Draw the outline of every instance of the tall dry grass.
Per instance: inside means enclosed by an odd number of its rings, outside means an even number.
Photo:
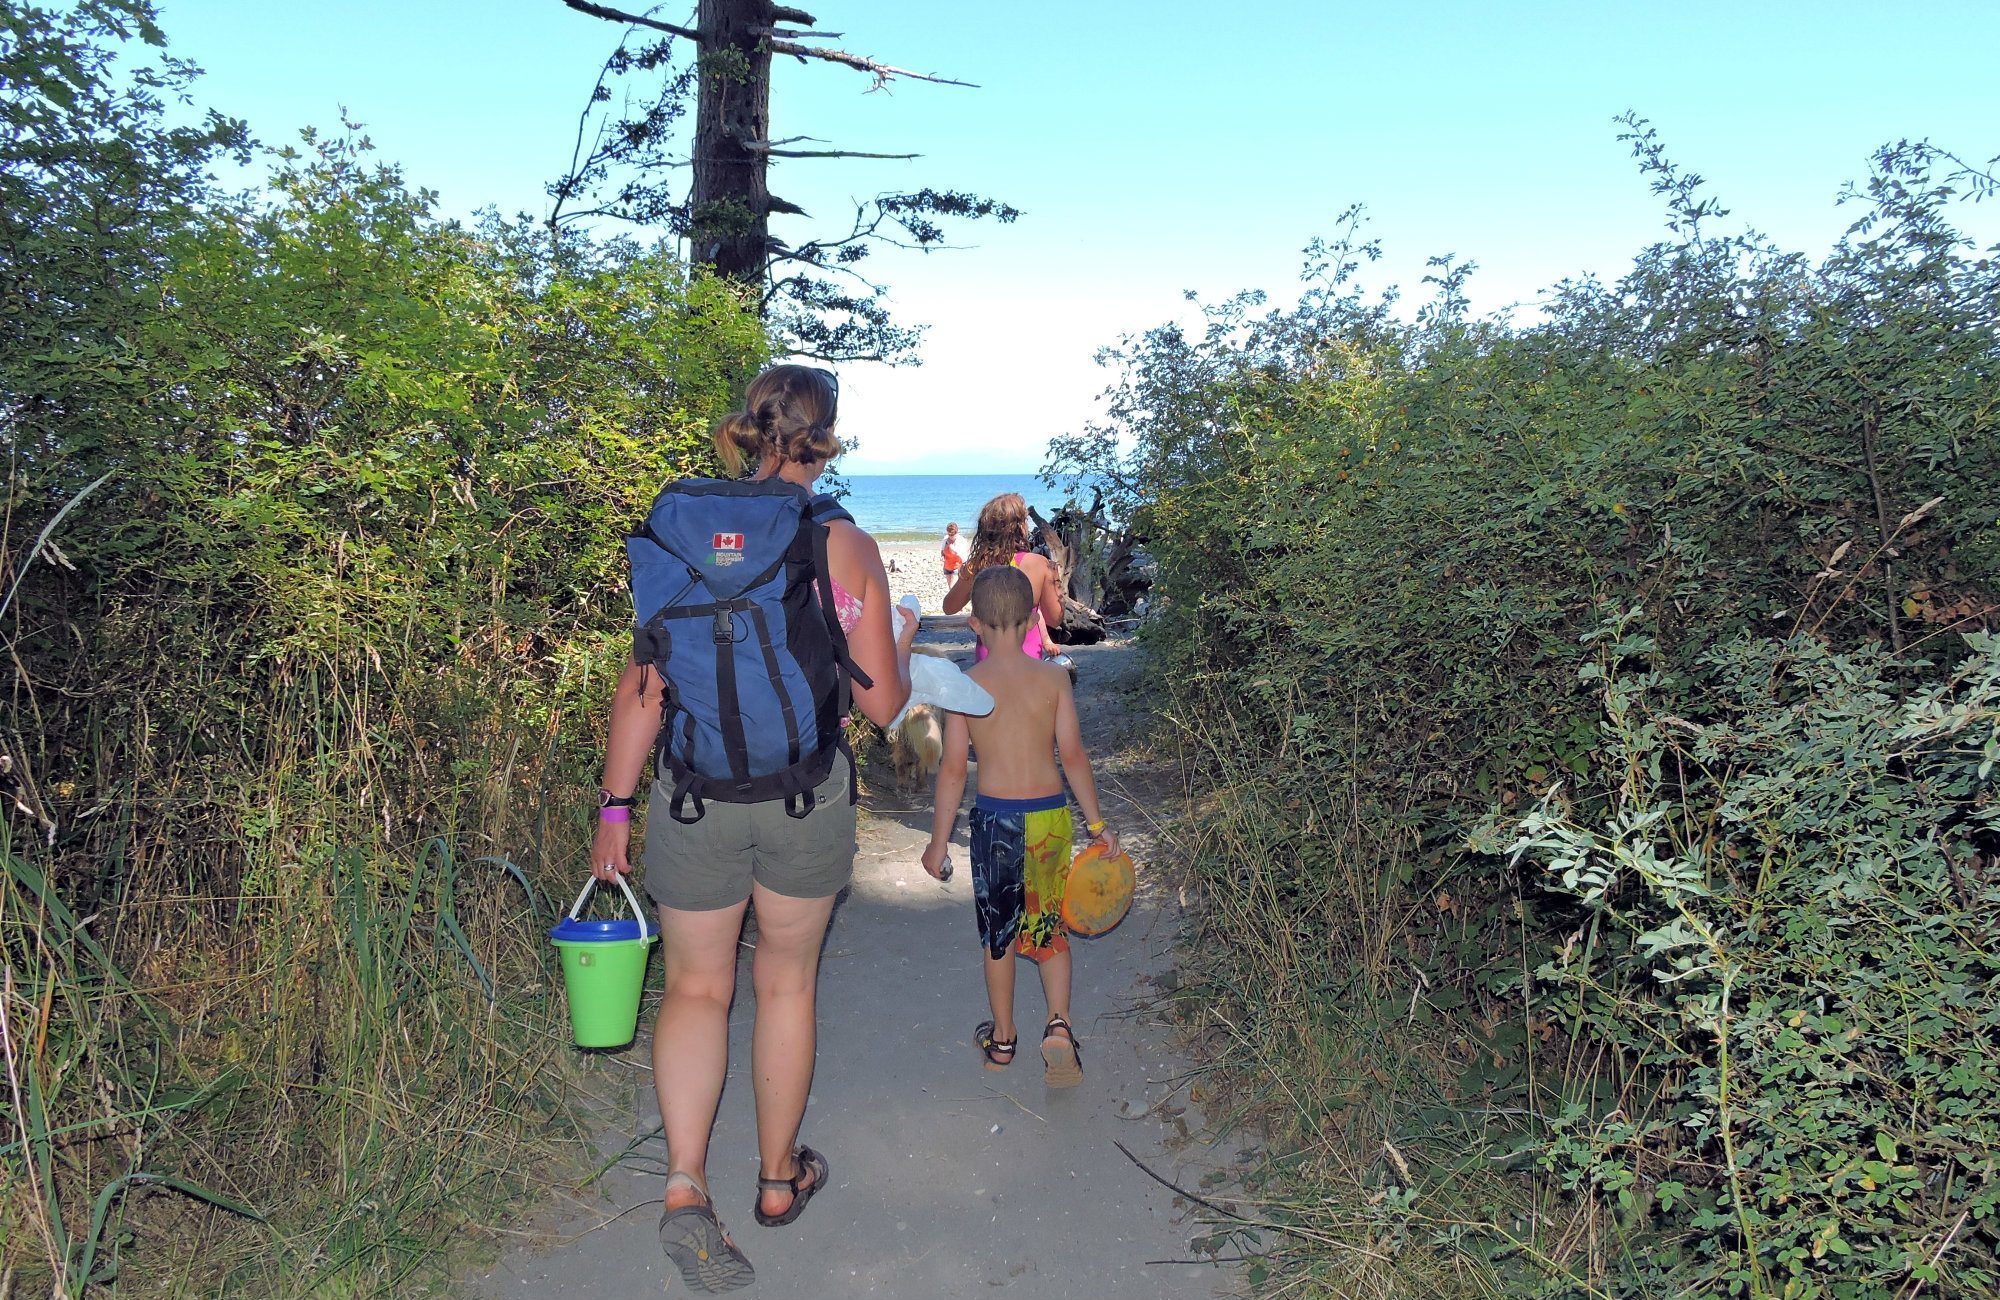
[[[113,1284],[121,1294],[389,1295],[431,1265],[449,1236],[490,1222],[542,1172],[576,1157],[577,1119],[563,1101],[575,1066],[541,931],[584,843],[577,788],[587,786],[563,698],[594,661],[512,663],[496,640],[441,669],[389,675],[379,650],[339,662],[283,664],[251,698],[216,683],[216,697],[184,696],[186,664],[166,664],[73,701],[68,736],[88,736],[102,795],[74,788],[45,792],[76,813],[44,839],[23,815],[0,825],[0,1048],[8,1100],[0,1156],[10,1174],[0,1195],[0,1295],[80,1296]],[[196,710],[211,747],[158,744],[162,731],[190,735],[185,711],[163,726],[165,710]],[[189,639],[227,648],[229,629],[195,622]],[[15,700],[62,698],[41,682]]]
[[[1453,916],[1448,891],[1407,887],[1424,844],[1415,808],[1383,809],[1363,802],[1377,785],[1320,765],[1310,750],[1317,723],[1298,727],[1299,710],[1250,735],[1241,714],[1206,692],[1232,689],[1228,679],[1187,678],[1159,713],[1163,751],[1179,764],[1185,800],[1170,824],[1172,851],[1195,888],[1194,930],[1172,1002],[1203,1048],[1202,1087],[1215,1131],[1261,1131],[1264,1154],[1238,1172],[1239,1192],[1209,1210],[1207,1247],[1246,1259],[1258,1293],[1335,1300],[1442,1300],[1513,1295],[1535,1275],[1598,1276],[1589,1259],[1611,1239],[1602,1216],[1544,1186],[1506,1177],[1494,1156],[1540,1131],[1531,1096],[1559,1109],[1557,1090],[1580,1072],[1561,1042],[1541,1043],[1517,1012],[1469,983],[1447,989],[1434,982],[1461,944],[1513,944],[1517,962],[1528,954],[1518,925],[1510,936],[1470,913]],[[1412,802],[1445,793],[1415,784]],[[1537,1080],[1537,1049],[1551,1056]]]

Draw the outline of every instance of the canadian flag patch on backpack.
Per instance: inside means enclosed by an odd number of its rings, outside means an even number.
[[[853,666],[836,615],[827,558],[828,524],[852,517],[834,500],[774,478],[752,482],[688,478],[661,491],[644,521],[627,539],[635,620],[633,662],[653,666],[664,684],[662,726],[655,752],[660,777],[674,789],[669,814],[682,823],[700,819],[706,800],[745,804],[783,798],[791,815],[804,817],[844,741],[844,725],[851,703],[850,680],[873,684]]]

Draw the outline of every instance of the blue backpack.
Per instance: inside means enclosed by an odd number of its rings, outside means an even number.
[[[852,518],[835,500],[779,480],[744,481],[695,478],[672,483],[658,495],[644,523],[627,539],[635,615],[634,662],[654,666],[664,684],[663,721],[655,756],[659,774],[674,790],[669,815],[682,824],[700,820],[707,800],[746,804],[781,799],[792,817],[806,816],[837,752],[846,750],[844,726],[851,704],[850,680],[873,684],[852,662],[837,618],[827,554],[828,523]]]

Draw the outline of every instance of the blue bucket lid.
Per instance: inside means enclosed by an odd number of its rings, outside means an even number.
[[[580,917],[591,891],[599,883],[594,878],[588,879],[565,919],[548,931],[550,938],[557,942],[611,942],[640,940],[657,934],[657,927],[647,925],[636,898],[629,884],[621,878],[618,883],[632,912],[631,918],[600,921],[585,920]]]
[[[548,933],[552,940],[560,942],[595,942],[628,941],[648,937],[652,932],[635,919],[625,918],[610,920],[586,920],[570,917],[550,929]]]

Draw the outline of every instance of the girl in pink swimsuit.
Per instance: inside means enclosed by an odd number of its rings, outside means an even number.
[[[1028,576],[1036,594],[1036,616],[1023,642],[1023,652],[1039,659],[1048,647],[1047,622],[1061,618],[1062,610],[1057,571],[1047,558],[1027,550],[1029,518],[1025,501],[1018,493],[1008,493],[994,497],[981,509],[971,554],[941,605],[945,614],[957,613],[969,604],[974,577],[983,569],[1003,564],[1014,566]],[[988,656],[983,643],[976,654],[980,661]]]

